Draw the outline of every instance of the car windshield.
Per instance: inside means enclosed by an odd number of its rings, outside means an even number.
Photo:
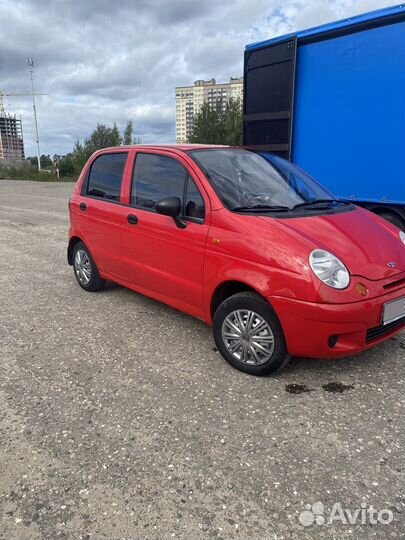
[[[196,150],[189,153],[192,157],[204,171],[223,203],[231,210],[261,210],[288,211],[298,206],[302,208],[308,205],[325,204],[338,202],[334,196],[303,171],[288,161],[267,152],[260,152],[243,149],[212,149]]]

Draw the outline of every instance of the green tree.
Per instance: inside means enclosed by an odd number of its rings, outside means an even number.
[[[73,149],[73,159],[75,170],[78,174],[84,165],[89,157],[96,151],[103,148],[117,146],[121,145],[122,139],[115,122],[112,128],[100,123],[98,123],[96,128],[89,137],[85,139],[82,144],[78,139],[76,142]]]
[[[30,165],[38,168],[38,164],[37,157],[35,156],[30,156],[26,158],[26,162],[29,162]]]
[[[72,154],[68,154],[60,160],[59,169],[59,173],[61,177],[67,177],[65,176],[71,177],[76,175],[77,171],[74,159]]]
[[[223,116],[223,129],[225,136],[225,141],[223,144],[234,146],[239,146],[243,144],[243,122],[242,103],[240,99],[229,98]]]
[[[133,124],[132,120],[129,120],[125,128],[122,139],[122,143],[125,145],[129,145],[133,144]]]
[[[238,145],[242,145],[242,108],[240,100],[231,98],[223,109],[222,103],[219,101],[214,105],[204,103],[199,112],[194,116],[192,133],[189,138],[189,142],[194,143],[217,144]]]
[[[115,122],[111,131],[111,141],[113,144],[108,145],[110,146],[120,146],[122,143],[122,138],[117,127],[116,123]]]
[[[81,144],[79,140],[77,140],[74,145],[73,151],[71,156],[74,167],[75,173],[79,174],[80,171],[91,154],[92,150],[86,147],[86,143]]]
[[[93,153],[102,148],[118,146],[122,144],[139,144],[141,139],[133,137],[133,123],[130,119],[127,124],[122,137],[115,122],[112,127],[109,127],[102,123],[98,123],[95,130],[82,142],[78,139],[74,145],[73,151],[61,160],[60,175],[65,176],[78,175],[86,162]]]
[[[44,155],[44,154],[40,156],[40,158],[41,168],[43,169],[48,168],[53,166],[53,163],[51,157],[50,159],[50,155]]]
[[[122,138],[122,144],[127,145],[137,144],[141,144],[141,140],[140,138],[133,135],[134,129],[132,120],[129,120],[126,125]]]
[[[193,143],[220,144],[222,137],[222,108],[220,102],[215,105],[211,105],[207,103],[203,104],[199,112],[193,117],[193,126],[191,134],[188,142]]]
[[[95,151],[104,148],[112,146],[119,146],[121,143],[121,137],[119,133],[118,129],[115,123],[112,128],[106,126],[106,125],[98,123],[96,129],[92,133],[89,138],[85,139],[83,146],[86,153],[90,155]]]

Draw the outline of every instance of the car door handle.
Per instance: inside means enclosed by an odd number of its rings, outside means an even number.
[[[138,217],[132,214],[129,214],[127,217],[127,219],[128,223],[134,225],[138,223]]]
[[[84,212],[85,211],[87,210],[87,205],[83,202],[81,202],[79,206],[80,210]]]

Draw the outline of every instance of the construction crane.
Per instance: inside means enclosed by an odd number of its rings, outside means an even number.
[[[8,93],[1,90],[0,91],[0,114],[4,114],[6,111],[5,112],[4,101],[4,97],[25,96],[42,95],[46,95],[48,94],[40,93],[34,93],[36,94],[30,93],[11,93],[13,92]]]

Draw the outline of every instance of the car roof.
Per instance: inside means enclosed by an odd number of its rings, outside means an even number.
[[[153,145],[137,144],[135,145],[125,145],[117,147],[110,147],[101,149],[100,152],[121,149],[152,150],[172,150],[180,152],[184,152],[188,151],[204,149],[204,148],[211,149],[230,148],[230,146],[222,145],[196,144],[165,144]]]

